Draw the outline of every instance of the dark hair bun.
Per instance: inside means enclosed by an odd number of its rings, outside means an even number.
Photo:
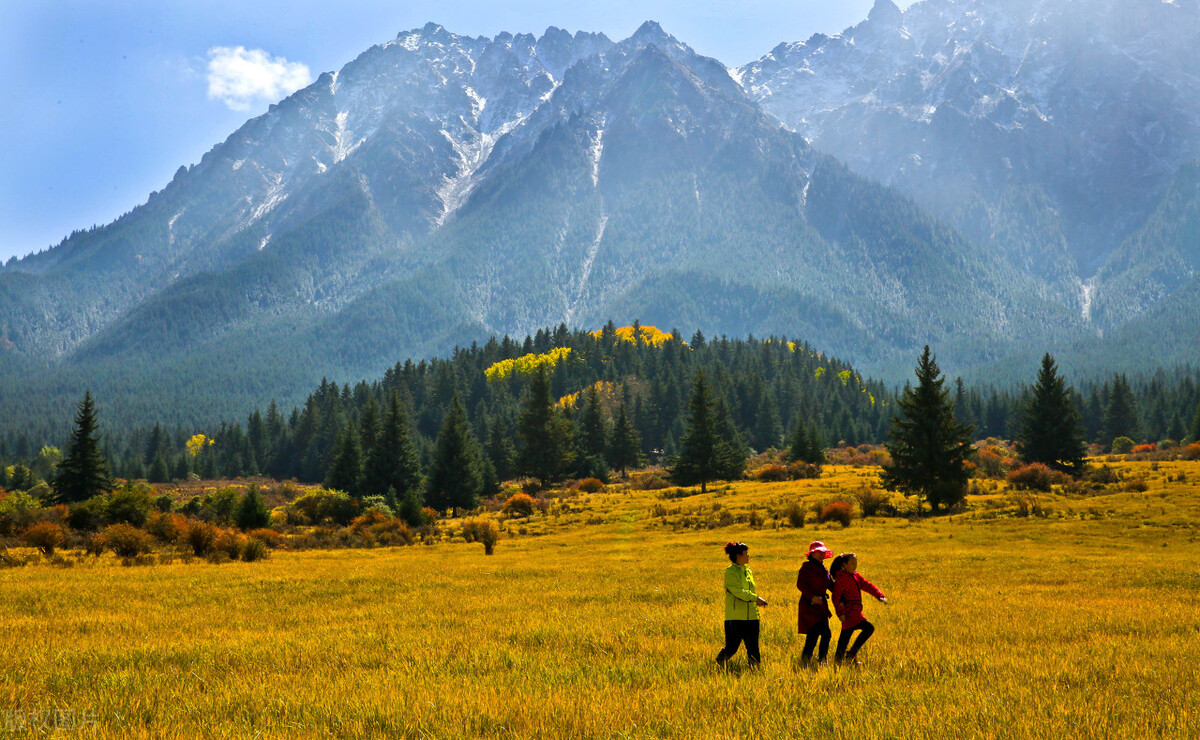
[[[727,555],[732,555],[738,548],[737,543],[730,541],[724,546],[724,550]]]

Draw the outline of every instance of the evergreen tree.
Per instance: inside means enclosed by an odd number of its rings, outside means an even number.
[[[916,368],[917,385],[915,389],[907,384],[898,403],[901,415],[893,417],[889,440],[885,445],[892,457],[892,464],[883,469],[880,480],[886,489],[916,496],[919,510],[921,500],[928,500],[935,512],[940,505],[953,505],[964,498],[968,474],[964,464],[970,452],[971,428],[954,419],[954,410],[935,359],[927,344]]]
[[[590,386],[584,397],[584,404],[576,424],[575,459],[576,474],[580,477],[594,477],[607,481],[609,471],[606,456],[609,434],[603,416],[603,410],[595,386]]]
[[[1200,404],[1198,404],[1192,421],[1192,429],[1191,434],[1192,442],[1195,443],[1200,442]]]
[[[82,501],[110,490],[113,485],[108,464],[100,450],[96,411],[90,392],[86,390],[84,399],[77,406],[78,410],[65,457],[59,465],[53,484],[54,496],[60,501],[68,503]]]
[[[569,425],[556,407],[551,394],[550,381],[543,367],[533,376],[519,423],[518,432],[522,445],[518,458],[518,472],[536,478],[543,486],[563,477],[571,461]]]
[[[726,436],[731,425],[713,400],[703,372],[698,372],[694,380],[692,393],[688,406],[687,426],[680,444],[680,451],[671,475],[674,480],[682,485],[701,484],[701,493],[706,492],[707,481],[739,477],[745,463],[745,456],[739,454],[739,442]]]
[[[789,457],[793,462],[803,462],[815,465],[822,465],[824,461],[824,454],[818,433],[813,425],[798,417],[790,440]]]
[[[246,530],[262,528],[268,526],[270,522],[269,514],[265,502],[261,496],[256,485],[250,485],[246,493],[242,498],[237,511],[235,519],[239,528]]]
[[[186,451],[177,456],[174,466],[170,475],[171,480],[188,480],[191,471],[189,461],[189,455]]]
[[[158,455],[153,460],[147,475],[148,482],[153,483],[165,483],[169,482],[171,477],[168,460],[165,455]]]
[[[368,450],[363,476],[362,489],[366,495],[384,495],[389,488],[394,489],[398,498],[403,498],[410,490],[420,490],[420,460],[404,405],[397,394],[393,392],[390,397],[373,447]]]
[[[325,476],[324,484],[326,488],[342,491],[356,498],[361,497],[363,476],[362,453],[358,433],[353,423],[349,423],[343,428],[336,445],[334,455]]]
[[[1135,400],[1127,379],[1122,373],[1114,376],[1105,410],[1103,427],[1104,431],[1104,443],[1110,445],[1113,439],[1120,437],[1128,437],[1136,441],[1140,438],[1137,407]]]
[[[1074,475],[1081,470],[1086,452],[1086,443],[1080,413],[1076,405],[1073,390],[1066,386],[1051,355],[1047,353],[1043,358],[1038,376],[1029,398],[1019,418],[1016,439],[1022,460],[1028,463],[1042,463],[1052,468]]]
[[[488,437],[486,452],[495,472],[498,481],[510,480],[513,475],[513,463],[516,453],[510,437],[504,428],[503,424],[498,417],[492,417],[487,425]]]
[[[638,466],[641,461],[641,442],[639,434],[629,418],[625,403],[623,399],[611,438],[608,461],[612,468],[619,469],[622,477],[626,477],[627,469]]]
[[[439,511],[450,509],[470,509],[476,507],[484,485],[480,448],[471,430],[465,409],[459,397],[455,394],[438,433],[435,452],[427,480],[426,499],[430,506]]]
[[[154,460],[159,457],[168,454],[169,448],[167,437],[160,424],[156,422],[149,436],[144,453],[144,463],[147,465],[153,465]]]

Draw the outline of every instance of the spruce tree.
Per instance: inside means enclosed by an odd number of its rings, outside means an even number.
[[[250,485],[246,493],[241,500],[235,518],[238,527],[244,530],[256,529],[266,527],[271,522],[265,502],[261,496],[256,485]]]
[[[487,455],[491,462],[498,481],[503,481],[511,479],[513,475],[513,464],[516,453],[510,437],[499,417],[494,416],[487,422],[488,438],[486,449]]]
[[[964,499],[968,473],[964,464],[970,452],[971,428],[955,420],[954,410],[935,359],[927,344],[916,368],[917,385],[915,389],[907,384],[898,403],[901,415],[893,417],[888,442],[884,444],[892,457],[892,463],[883,469],[880,480],[885,488],[917,497],[919,511],[921,500],[927,500],[935,511],[942,505],[951,505]]]
[[[810,428],[804,419],[797,417],[790,440],[789,451],[789,457],[792,462],[808,462],[808,459],[811,455],[811,450],[808,432]]]
[[[707,481],[717,479],[729,479],[740,475],[745,463],[745,456],[740,454],[740,441],[727,437],[731,424],[712,397],[704,373],[697,372],[688,406],[687,426],[681,440],[679,454],[671,474],[672,479],[683,485],[701,484],[701,493],[706,492]]]
[[[484,478],[480,449],[471,430],[465,409],[459,397],[455,394],[437,436],[436,447],[426,484],[426,501],[433,508],[440,511],[451,509],[470,509],[476,507],[484,485]]]
[[[1066,386],[1051,355],[1047,353],[1043,358],[1036,382],[1019,418],[1016,437],[1021,459],[1028,463],[1041,463],[1060,471],[1075,475],[1081,470],[1086,452],[1086,446],[1080,413],[1076,405],[1073,390]]]
[[[420,460],[404,406],[396,393],[391,393],[373,446],[367,450],[363,476],[362,489],[366,495],[384,495],[389,488],[394,489],[397,497],[401,499],[411,490],[420,490]]]
[[[60,464],[52,486],[55,497],[60,501],[66,503],[83,501],[110,490],[113,485],[108,464],[100,450],[96,411],[89,391],[85,391],[85,398],[77,405],[78,411],[65,456]]]
[[[641,461],[641,442],[639,434],[630,419],[625,402],[623,400],[618,415],[611,438],[608,461],[610,466],[619,470],[623,479],[627,474],[627,469],[638,466]]]
[[[518,434],[522,444],[518,457],[518,472],[535,478],[544,486],[562,478],[572,460],[570,448],[570,426],[556,407],[551,394],[550,382],[544,368],[539,368],[532,380],[518,426]]]
[[[342,491],[356,498],[361,497],[363,473],[362,454],[356,424],[348,423],[343,429],[337,441],[332,459],[324,480],[324,484],[326,488]]]
[[[577,475],[581,477],[596,477],[607,481],[609,471],[606,457],[609,433],[603,417],[603,412],[597,390],[592,385],[584,396],[584,405],[580,411],[576,427],[575,455],[576,459],[575,467]]]
[[[1198,404],[1192,421],[1191,439],[1193,443],[1200,443],[1200,404]]]
[[[1122,373],[1114,376],[1105,410],[1103,426],[1104,432],[1103,444],[1110,445],[1117,437],[1127,437],[1136,441],[1140,438],[1138,416],[1135,399],[1126,377]]]

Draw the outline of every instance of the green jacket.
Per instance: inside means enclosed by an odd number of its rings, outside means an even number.
[[[725,570],[724,578],[725,596],[725,621],[740,620],[759,620],[757,601],[756,587],[752,573],[747,566],[732,564]]]

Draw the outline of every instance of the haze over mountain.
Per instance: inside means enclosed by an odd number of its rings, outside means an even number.
[[[868,20],[839,36],[786,45],[739,71],[698,55],[650,21],[625,41],[550,28],[541,36],[462,37],[432,23],[379,45],[249,122],[130,214],[0,270],[0,405],[60,404],[86,386],[120,400],[124,416],[175,419],[182,400],[204,419],[219,418],[272,398],[298,400],[323,375],[346,380],[379,373],[400,358],[444,352],[495,333],[523,334],[546,325],[597,326],[611,317],[691,331],[795,335],[893,381],[904,377],[922,343],[933,343],[947,368],[996,367],[1023,353],[1063,347],[1094,368],[1142,366],[1190,357],[1196,334],[1198,182],[1192,160],[1200,99],[1183,51],[1197,51],[1196,3],[1143,12],[1134,0],[921,2],[904,12],[881,0]],[[1101,45],[1089,34],[1118,25],[1121,33]],[[1104,14],[1071,24],[1069,11]],[[1173,331],[1145,331],[1150,320]]]

